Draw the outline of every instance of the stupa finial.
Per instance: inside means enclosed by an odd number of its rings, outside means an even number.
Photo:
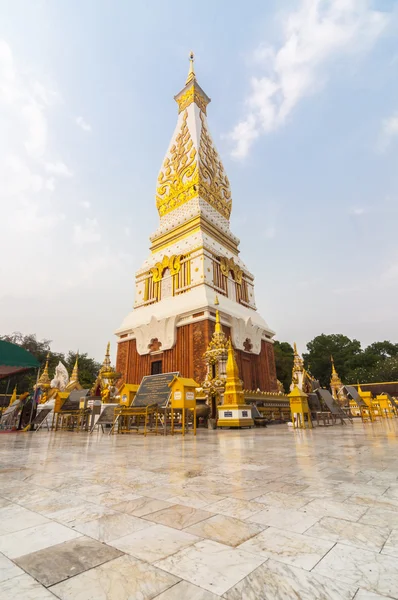
[[[193,63],[194,63],[194,55],[193,51],[191,51],[189,56],[190,64],[188,75],[186,82],[186,86],[187,85],[193,80],[196,79]]]

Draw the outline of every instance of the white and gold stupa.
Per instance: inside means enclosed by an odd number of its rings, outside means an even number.
[[[134,308],[116,332],[118,339],[117,368],[126,383],[140,383],[144,375],[176,371],[201,383],[206,377],[206,365],[202,357],[211,339],[215,323],[215,298],[218,294],[221,325],[232,341],[245,389],[269,391],[277,391],[277,386],[272,339],[274,333],[256,310],[254,292],[254,278],[239,256],[239,239],[231,232],[229,220],[232,206],[230,184],[209,132],[207,121],[207,109],[210,99],[198,84],[194,70],[194,58],[191,52],[189,73],[184,87],[175,97],[178,108],[177,125],[158,176],[156,195],[156,203],[160,219],[159,227],[151,237],[151,254],[136,274],[136,291]]]

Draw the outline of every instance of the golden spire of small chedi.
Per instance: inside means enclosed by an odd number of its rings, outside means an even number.
[[[226,380],[223,403],[218,409],[218,427],[249,427],[253,426],[254,422],[252,418],[251,407],[250,405],[245,404],[242,382],[239,377],[239,373],[238,366],[236,362],[235,355],[232,345],[231,338],[228,341],[228,356],[226,368]]]
[[[115,383],[120,377],[120,373],[117,373],[111,364],[110,355],[110,342],[108,342],[104,359],[96,380],[92,388],[91,393],[92,395],[96,396],[100,395],[103,402],[108,403],[112,401],[113,397],[116,393]]]
[[[215,323],[215,328],[211,340],[203,357],[207,366],[207,372],[205,381],[202,386],[206,394],[208,403],[212,408],[212,416],[216,418],[216,405],[221,402],[221,395],[225,387],[226,375],[226,366],[228,354],[228,341],[223,331],[220,319],[220,314],[218,309],[219,303],[218,298],[216,295],[214,305],[216,306]]]
[[[46,356],[46,360],[45,365],[43,371],[38,380],[37,385],[34,386],[34,389],[39,388],[43,391],[40,401],[40,403],[45,403],[48,398],[48,392],[51,386],[51,379],[49,375],[48,365],[50,356],[49,351]]]
[[[298,352],[296,342],[294,342],[294,353],[292,373],[292,381],[290,387],[291,393],[297,385],[298,389],[306,393],[310,393],[312,390],[312,383],[314,379],[308,371],[304,367],[304,361]]]
[[[337,401],[342,405],[348,404],[348,399],[344,391],[344,387],[342,382],[336,370],[334,360],[332,355],[330,358],[332,367],[332,371],[331,375],[330,384],[331,391],[333,398]]]

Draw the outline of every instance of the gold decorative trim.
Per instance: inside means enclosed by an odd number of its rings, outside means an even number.
[[[169,257],[168,256],[164,256],[161,262],[156,263],[154,267],[149,270],[152,275],[154,284],[161,281],[165,269],[169,268],[171,275],[175,275],[180,271],[181,265],[181,255],[174,255]]]
[[[228,277],[230,270],[234,274],[234,278],[236,282],[240,285],[242,284],[243,271],[241,270],[232,257],[231,258],[221,257],[220,260],[220,265],[221,271],[224,275]]]
[[[229,180],[226,175],[221,161],[214,147],[206,126],[204,114],[200,111],[200,116],[202,123],[198,154],[194,146],[187,123],[188,114],[185,109],[180,131],[176,138],[176,143],[171,147],[170,156],[165,159],[162,169],[158,177],[156,200],[158,211],[161,217],[190,200],[199,196],[226,218],[229,220],[232,204]]]
[[[197,105],[202,112],[206,115],[206,109],[208,101],[195,84],[193,84],[185,93],[180,96],[175,98],[179,108],[178,113],[182,112],[193,102]]]

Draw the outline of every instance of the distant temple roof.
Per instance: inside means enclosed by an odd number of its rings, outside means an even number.
[[[360,383],[360,388],[364,391],[371,392],[373,396],[377,396],[378,394],[387,393],[394,397],[398,397],[398,381],[393,382],[388,382],[366,383]],[[358,384],[351,384],[350,387],[354,387],[358,391]]]

